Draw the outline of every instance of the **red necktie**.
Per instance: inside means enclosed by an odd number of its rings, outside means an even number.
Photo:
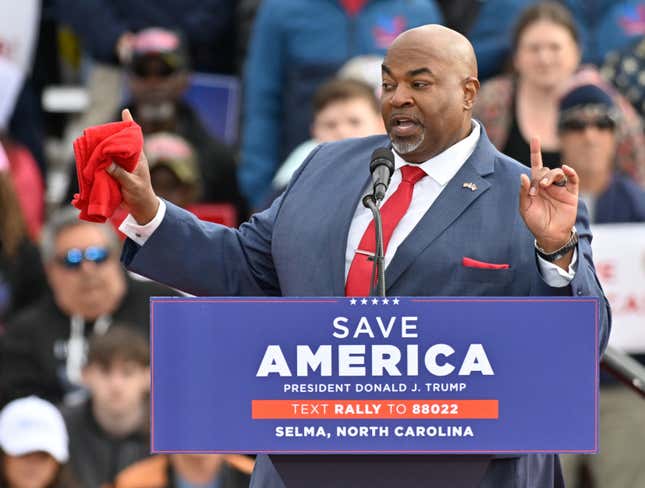
[[[415,183],[427,174],[418,166],[405,165],[401,168],[402,180],[398,187],[381,208],[383,231],[383,242],[384,254],[387,250],[387,247],[394,230],[410,206]],[[375,225],[373,219],[364,233],[350,267],[347,278],[345,291],[346,296],[368,296],[371,288],[370,282],[372,275],[373,261],[369,258],[375,254]]]

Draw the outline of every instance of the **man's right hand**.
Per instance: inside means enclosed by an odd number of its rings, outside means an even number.
[[[126,209],[133,217],[139,225],[144,225],[150,222],[156,215],[159,205],[159,201],[152,187],[148,163],[145,154],[141,151],[138,162],[134,170],[130,173],[114,163],[106,171],[119,183],[123,199],[123,203]],[[128,109],[122,110],[122,121],[134,121]]]

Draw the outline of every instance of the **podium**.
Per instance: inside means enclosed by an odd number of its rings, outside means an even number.
[[[403,486],[410,485],[464,487],[477,486],[488,468],[514,462],[520,455],[539,454],[547,463],[553,453],[596,453],[599,447],[597,430],[599,347],[598,299],[592,298],[475,298],[471,297],[305,298],[162,298],[151,299],[152,375],[152,421],[151,444],[153,452],[268,453],[286,486],[341,486]],[[258,456],[258,464],[266,473],[273,469],[266,457]]]

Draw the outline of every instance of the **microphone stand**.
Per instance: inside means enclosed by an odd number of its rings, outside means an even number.
[[[375,233],[376,241],[375,254],[371,258],[373,262],[372,274],[370,284],[370,295],[386,297],[385,286],[384,261],[383,234],[382,221],[379,208],[373,194],[365,196],[362,201],[363,205],[372,211],[375,227]]]

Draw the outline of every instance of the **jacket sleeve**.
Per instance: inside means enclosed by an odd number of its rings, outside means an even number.
[[[281,207],[282,200],[288,197],[291,187],[322,146],[318,146],[309,156],[295,174],[288,188],[267,210],[254,215],[237,229],[198,220],[194,215],[166,201],[166,213],[160,225],[141,247],[129,238],[125,242],[121,259],[128,269],[159,282],[191,294],[203,296],[279,296],[281,292],[278,276],[274,265],[272,251],[273,226]]]
[[[238,177],[242,194],[246,197],[252,207],[256,207],[263,202],[270,190],[271,181],[277,167],[279,156],[280,124],[283,101],[282,88],[284,75],[285,49],[280,15],[273,0],[265,0],[260,6],[252,33],[244,77],[244,100],[243,104],[244,120],[242,135],[242,154]]]
[[[590,230],[588,213],[585,205],[579,201],[576,228],[579,238],[577,250],[578,260],[574,278],[568,286],[561,288],[551,288],[541,278],[530,295],[545,296],[558,295],[580,297],[595,297],[599,298],[598,316],[599,350],[602,355],[606,348],[611,328],[611,309],[595,271],[591,247],[592,235]]]
[[[166,213],[161,224],[150,237],[144,246],[140,246],[128,239],[123,248],[122,260],[128,269],[152,279],[195,295],[216,296],[272,296],[281,294],[271,254],[271,242],[272,226],[280,201],[280,197],[269,209],[252,217],[250,221],[236,229],[201,221],[192,214],[166,201]]]

